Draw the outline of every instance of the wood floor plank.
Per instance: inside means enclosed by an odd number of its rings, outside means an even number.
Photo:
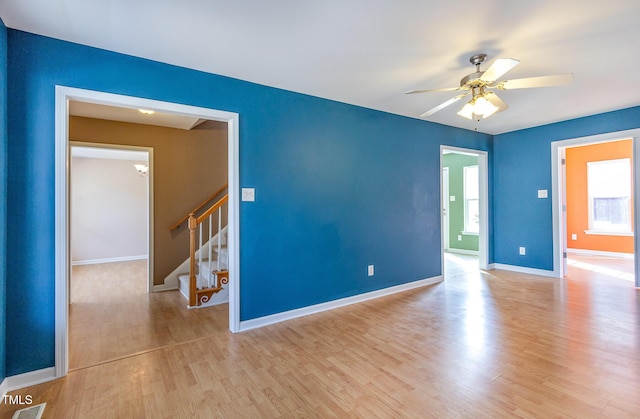
[[[92,319],[77,319],[78,328],[71,344],[95,353],[74,356],[75,368],[67,377],[12,393],[32,396],[35,403],[47,402],[44,418],[213,418],[327,418],[334,417],[389,418],[500,418],[523,417],[627,418],[640,417],[640,292],[628,281],[572,266],[565,280],[501,271],[483,272],[469,265],[470,260],[457,256],[447,262],[446,280],[442,283],[237,334],[227,332],[226,306],[187,311],[181,296],[169,292],[122,297],[143,310],[132,309],[129,316],[109,315],[119,303],[105,303],[88,291],[83,298],[78,291],[76,311]],[[16,406],[0,405],[0,418],[10,418]],[[122,265],[114,275],[129,275]]]

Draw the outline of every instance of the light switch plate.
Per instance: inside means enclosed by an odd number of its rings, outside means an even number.
[[[242,201],[249,202],[251,202],[255,201],[255,189],[253,188],[242,188]]]
[[[538,198],[548,198],[548,190],[544,189],[542,190],[538,190]]]
[[[450,198],[450,202],[454,202],[456,199],[455,195],[451,195]]]

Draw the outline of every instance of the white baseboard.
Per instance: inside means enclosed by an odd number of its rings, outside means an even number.
[[[479,254],[479,252],[478,251],[463,249],[461,249],[450,247],[447,250],[446,248],[446,252],[453,253],[463,254],[470,255],[478,256]]]
[[[23,388],[32,386],[56,379],[55,371],[55,367],[52,367],[7,377],[3,381],[0,385],[0,391],[2,395],[4,395],[11,391],[17,390]]]
[[[429,278],[365,293],[353,296],[318,304],[258,318],[240,322],[239,332],[246,331],[308,315],[330,310],[341,307],[369,300],[386,296],[420,287],[431,285],[442,281],[444,276],[440,275],[435,277]]]
[[[556,277],[559,275],[555,271],[524,267],[513,265],[493,263],[494,269],[505,270],[509,271],[522,273],[535,275],[549,277]]]
[[[485,270],[492,270],[496,269],[496,265],[495,263],[491,263],[489,264],[488,264]]]
[[[619,258],[633,259],[635,254],[631,253],[624,253],[618,252],[602,251],[586,249],[581,249],[567,248],[567,252],[577,254],[583,255],[598,256],[621,257]]]
[[[151,292],[159,292],[166,291],[175,290],[179,289],[178,283],[175,281],[170,281],[172,282],[158,285],[153,285],[153,290],[152,288]]]
[[[2,396],[6,395],[9,391],[7,379],[5,378],[0,385],[0,396]]]
[[[148,255],[137,255],[135,256],[128,256],[112,258],[96,259],[90,260],[72,261],[71,264],[73,266],[84,265],[97,264],[118,262],[131,261],[135,260],[148,259]]]

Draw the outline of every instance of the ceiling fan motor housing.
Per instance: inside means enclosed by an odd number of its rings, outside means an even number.
[[[460,87],[465,87],[465,86],[469,88],[476,87],[481,84],[485,84],[484,83],[481,79],[480,81],[481,76],[486,72],[483,71],[477,71],[477,72],[469,74],[460,80]]]

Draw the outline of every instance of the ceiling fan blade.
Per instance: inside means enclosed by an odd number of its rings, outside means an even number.
[[[564,74],[560,74],[548,76],[544,76],[525,78],[503,81],[498,83],[495,87],[501,90],[513,89],[556,86],[563,85],[570,83],[574,78],[573,73],[566,73]]]
[[[424,93],[429,92],[438,92],[453,91],[457,91],[461,89],[460,87],[452,87],[450,88],[431,89],[419,90],[411,90],[404,93],[407,94]]]
[[[450,105],[456,102],[462,98],[468,95],[470,92],[466,92],[468,93],[461,94],[452,98],[445,102],[439,105],[420,115],[421,118],[429,116]]]
[[[505,59],[498,59],[494,61],[491,65],[484,73],[480,78],[483,81],[489,83],[493,82],[497,80],[521,62],[514,59],[507,58]]]
[[[484,97],[495,106],[498,108],[496,112],[501,112],[507,109],[508,109],[508,105],[498,97],[495,93],[491,92],[487,92]]]

